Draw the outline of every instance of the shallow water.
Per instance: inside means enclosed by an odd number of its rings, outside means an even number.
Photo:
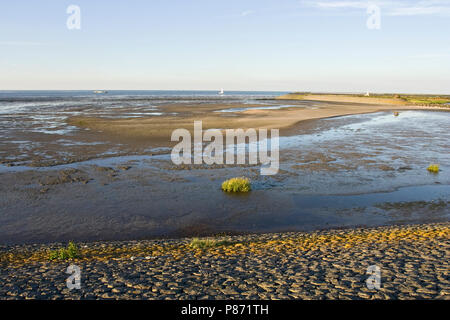
[[[390,190],[403,186],[418,185],[439,183],[444,184],[450,184],[450,113],[446,112],[404,111],[397,118],[388,112],[383,112],[372,114],[349,116],[319,120],[316,132],[280,138],[281,155],[288,153],[282,162],[282,169],[291,170],[293,165],[297,169],[307,170],[313,168],[329,172],[330,176],[327,183],[319,177],[320,184],[327,186],[328,191],[318,185],[316,190],[320,193],[329,193],[331,189],[335,193],[351,193]],[[433,163],[440,163],[440,171],[438,175],[427,172],[426,168]]]
[[[288,108],[299,108],[312,109],[316,109],[317,107],[305,104],[306,105],[297,104],[295,105],[263,105],[255,107],[236,108],[232,108],[221,110],[214,111],[217,112],[227,113],[230,112],[239,112],[251,110],[276,110]]]
[[[273,92],[228,92],[223,96],[219,96],[217,92],[209,91],[112,91],[104,95],[96,95],[89,91],[32,91],[28,92],[0,91],[0,162],[13,162],[17,164],[28,164],[45,160],[45,164],[64,162],[66,154],[89,153],[89,157],[96,156],[106,153],[118,155],[117,144],[113,140],[99,148],[99,152],[94,148],[86,148],[82,150],[82,146],[88,147],[96,138],[89,130],[69,125],[67,119],[77,116],[95,117],[109,119],[156,118],[163,116],[178,116],[178,113],[165,110],[164,106],[176,104],[186,104],[195,109],[195,105],[216,103],[223,104],[231,104],[262,103],[260,99],[272,98],[281,93]],[[28,141],[26,148],[26,154],[8,148],[10,141]],[[79,140],[78,149],[75,153],[65,144],[58,144],[59,139],[71,138]],[[5,150],[9,152],[5,157]]]

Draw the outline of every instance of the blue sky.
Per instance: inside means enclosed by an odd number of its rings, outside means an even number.
[[[54,0],[26,1],[18,0],[0,2],[0,90],[28,89],[157,89],[258,90],[353,92],[358,91],[387,92],[450,93],[450,0],[345,1],[253,0],[179,0],[115,1],[93,0]],[[78,5],[81,11],[81,30],[69,30],[66,25],[68,5]],[[381,30],[369,29],[366,24],[369,15],[366,10],[370,4],[377,4],[381,13]]]

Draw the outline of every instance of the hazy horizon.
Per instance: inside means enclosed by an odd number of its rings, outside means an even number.
[[[118,91],[129,92],[199,92],[206,92],[217,93],[219,90],[209,89],[196,89],[192,90],[188,89],[118,89],[96,88],[89,89],[8,89],[6,90],[0,89],[0,93],[17,92],[91,92],[99,90],[104,90],[110,93]],[[279,93],[299,93],[322,94],[364,94],[369,91],[320,91],[280,90],[224,90],[225,95],[231,92],[244,92]],[[370,91],[368,92],[376,95],[387,94],[399,94],[422,95],[435,95],[450,96],[450,93],[421,92],[375,92]]]

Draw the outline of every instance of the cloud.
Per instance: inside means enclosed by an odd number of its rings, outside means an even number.
[[[419,6],[415,7],[404,7],[394,8],[386,14],[393,16],[405,16],[426,15],[433,15],[446,14],[444,15],[450,14],[450,7],[432,6],[427,7],[423,6]]]
[[[368,7],[368,2],[366,1],[335,1],[331,2],[317,2],[316,5],[321,8],[364,8]]]
[[[307,6],[323,10],[365,9],[372,5],[377,5],[380,7],[384,14],[392,16],[407,16],[430,15],[450,15],[450,1],[446,0],[410,0],[400,1],[358,0],[351,1],[333,0],[321,0],[317,1],[305,0],[300,2]]]
[[[247,11],[243,11],[241,14],[242,17],[244,17],[254,13],[254,11],[252,10],[245,10]]]
[[[412,58],[425,59],[442,58],[448,58],[450,57],[450,53],[422,53],[424,54],[420,54],[409,56]]]
[[[0,46],[38,46],[43,44],[39,42],[38,42],[20,41],[0,41]]]

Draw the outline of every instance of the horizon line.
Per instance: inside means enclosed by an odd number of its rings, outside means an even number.
[[[364,94],[368,92],[371,94],[395,94],[428,95],[450,95],[450,92],[446,93],[442,93],[410,92],[393,92],[371,91],[320,91],[298,90],[238,90],[232,89],[226,90],[224,89],[225,92],[269,92],[292,93],[317,94],[358,94],[362,93]],[[49,91],[60,92],[93,91],[99,90],[110,91],[176,91],[194,91],[215,92],[220,90],[210,89],[103,89],[95,88],[93,89],[0,89],[0,92],[22,92],[29,91],[39,92]]]

